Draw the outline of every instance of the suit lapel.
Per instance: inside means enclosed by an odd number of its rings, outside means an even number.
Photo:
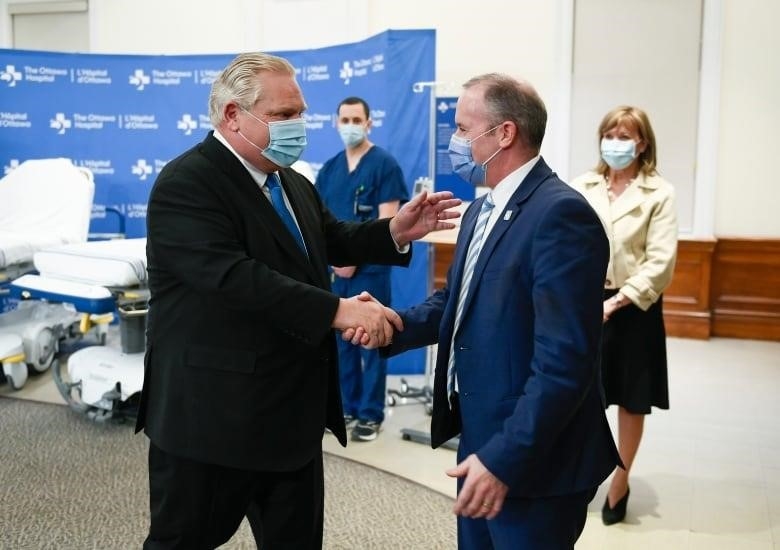
[[[256,219],[267,228],[286,255],[301,266],[305,267],[314,280],[320,280],[310,261],[302,251],[284,223],[279,217],[269,200],[241,162],[221,143],[210,133],[201,145],[201,152],[226,174],[229,179],[239,188],[241,194],[253,197],[242,207],[251,212]],[[301,198],[300,193],[290,193],[290,185],[284,185],[284,179],[282,183],[294,210],[296,218],[301,226],[304,239],[308,248],[317,248],[309,244],[313,241],[307,237],[307,232],[311,236],[311,228],[304,232],[302,220],[307,218],[296,205],[306,203],[305,198]]]
[[[285,232],[293,244],[298,257],[306,263],[312,276],[318,280],[322,279],[316,276],[318,271],[314,266],[327,266],[327,261],[324,252],[318,244],[320,240],[318,237],[320,230],[316,222],[320,217],[319,213],[314,211],[312,201],[305,193],[311,189],[304,189],[290,181],[290,177],[283,169],[280,173],[282,185],[291,205],[300,230],[307,248],[308,257],[303,253],[295,240],[285,228]],[[308,180],[304,185],[311,186]],[[324,285],[328,282],[320,280]]]
[[[463,310],[463,316],[467,313],[476,290],[481,283],[482,275],[493,254],[496,247],[507,231],[521,216],[524,204],[533,194],[544,181],[553,175],[551,170],[541,158],[523,181],[507,203],[489,234],[484,241],[481,252],[475,265],[473,274]],[[461,260],[459,271],[463,269],[463,260]]]
[[[611,204],[609,219],[614,222],[633,211],[645,201],[648,193],[658,188],[657,183],[651,179],[649,179],[640,174],[636,179],[633,184],[628,186],[622,194]]]

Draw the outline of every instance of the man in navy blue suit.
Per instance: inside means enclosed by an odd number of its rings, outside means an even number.
[[[460,433],[457,466],[446,473],[458,479],[458,495],[453,511],[458,517],[459,549],[572,549],[584,526],[588,505],[598,486],[620,462],[605,414],[599,367],[599,347],[603,310],[603,284],[610,251],[603,226],[584,198],[558,178],[539,155],[546,124],[546,110],[534,87],[504,75],[488,74],[469,79],[457,103],[455,120],[457,128],[449,146],[454,172],[476,185],[485,185],[489,192],[473,202],[464,214],[446,287],[411,309],[401,312],[404,328],[383,351],[389,355],[438,342],[431,435],[434,448]]]

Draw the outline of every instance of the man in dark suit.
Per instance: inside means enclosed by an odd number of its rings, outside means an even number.
[[[312,549],[321,548],[324,498],[321,441],[326,426],[346,445],[333,329],[361,327],[365,344],[383,345],[402,324],[393,312],[377,304],[330,293],[327,265],[354,265],[366,262],[404,265],[410,260],[409,243],[430,231],[453,226],[447,220],[458,215],[446,210],[459,202],[447,194],[418,195],[392,218],[359,224],[338,222],[323,205],[311,183],[288,167],[298,159],[306,143],[303,113],[306,106],[291,65],[284,59],[259,53],[238,55],[214,82],[209,99],[210,117],[215,130],[201,143],[165,165],[153,187],[148,206],[148,269],[151,294],[144,382],[137,427],[150,437],[149,463],[151,527],[143,548],[213,549],[231,538],[248,509],[259,546],[271,550],[279,548]]]
[[[449,148],[454,171],[476,185],[486,184],[490,192],[473,202],[464,214],[446,286],[419,305],[401,313],[405,331],[395,335],[387,354],[438,342],[431,430],[433,448],[460,433],[457,466],[446,473],[458,479],[458,497],[453,511],[458,515],[459,549],[572,549],[585,524],[587,506],[597,488],[620,461],[605,415],[599,372],[599,344],[602,321],[603,282],[609,255],[608,241],[598,217],[582,196],[562,182],[539,155],[546,124],[545,105],[531,86],[504,75],[488,74],[468,80],[456,106],[456,129]]]

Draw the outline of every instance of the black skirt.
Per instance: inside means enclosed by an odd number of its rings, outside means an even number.
[[[602,378],[605,391],[607,405],[616,404],[635,414],[650,414],[652,406],[662,409],[669,409],[666,337],[663,316],[662,296],[647,311],[643,311],[632,303],[616,311],[604,325],[602,340]],[[605,300],[617,293],[615,289],[605,290]]]

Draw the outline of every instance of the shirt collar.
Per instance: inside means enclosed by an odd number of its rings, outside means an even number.
[[[268,174],[259,170],[237,153],[233,147],[228,142],[224,136],[216,129],[214,130],[213,136],[228,149],[242,164],[248,171],[255,182],[260,186],[263,187],[268,176]]]
[[[494,187],[491,192],[493,201],[495,205],[495,211],[499,212],[503,211],[512,196],[539,160],[541,155],[537,155],[517,169],[509,174]]]

